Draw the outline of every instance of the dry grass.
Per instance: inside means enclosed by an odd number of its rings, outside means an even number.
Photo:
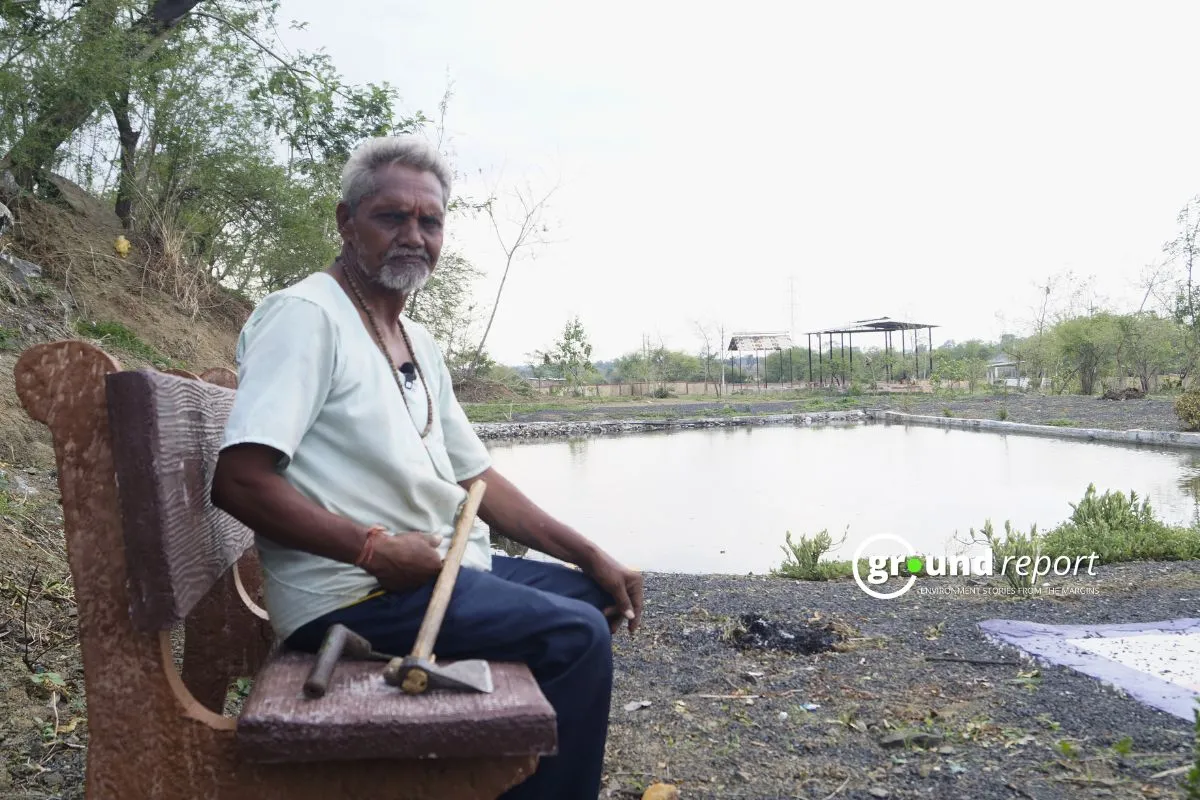
[[[169,234],[149,255],[137,244],[124,259],[115,252],[113,244],[122,232],[114,218],[83,216],[69,209],[33,202],[22,205],[12,251],[42,267],[46,285],[26,310],[37,319],[25,320],[26,343],[75,336],[74,321],[120,322],[154,350],[170,358],[198,368],[232,365],[238,331],[251,310],[247,304],[211,285],[201,286],[201,274],[182,262],[179,233]],[[143,366],[135,355],[118,350],[113,353],[125,366]],[[0,306],[0,315],[9,314],[13,308]]]

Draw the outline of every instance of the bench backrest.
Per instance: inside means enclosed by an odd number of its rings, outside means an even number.
[[[235,391],[216,385],[151,371],[126,371],[108,374],[106,386],[110,424],[123,523],[130,594],[130,614],[135,626],[144,631],[164,630],[183,620],[199,601],[253,543],[252,531],[211,504],[210,497],[213,473]]]

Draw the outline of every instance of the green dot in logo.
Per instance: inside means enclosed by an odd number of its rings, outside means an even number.
[[[915,556],[907,558],[906,566],[909,573],[914,574],[919,574],[923,568],[923,562],[922,558]]]

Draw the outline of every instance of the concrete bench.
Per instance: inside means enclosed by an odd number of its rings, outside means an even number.
[[[440,693],[409,697],[382,682],[381,663],[343,662],[324,698],[307,700],[300,689],[314,657],[278,649],[258,599],[260,581],[251,531],[210,504],[210,485],[225,423],[234,400],[236,377],[227,369],[199,374],[123,371],[111,357],[88,343],[65,341],[31,347],[14,369],[18,393],[29,415],[49,426],[54,439],[69,561],[74,581],[86,687],[89,740],[86,794],[87,798],[242,798],[260,800],[279,798],[493,798],[533,773],[539,757],[556,751],[555,714],[523,664],[492,664],[496,690],[492,695]],[[222,715],[231,680],[253,676],[252,690],[237,718]],[[183,670],[176,669],[170,631],[183,623]]]

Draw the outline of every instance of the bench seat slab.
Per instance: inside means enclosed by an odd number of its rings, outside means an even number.
[[[264,763],[373,759],[480,758],[555,754],[557,740],[555,714],[525,664],[491,663],[495,689],[491,694],[437,690],[413,697],[384,682],[382,661],[340,661],[324,698],[307,699],[301,689],[316,656],[286,651],[272,658],[258,675],[237,723],[238,748],[244,759]]]

